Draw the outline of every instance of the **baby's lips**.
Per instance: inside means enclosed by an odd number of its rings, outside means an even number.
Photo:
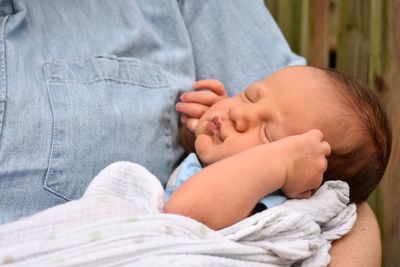
[[[220,117],[216,116],[214,116],[211,120],[207,126],[207,130],[214,134],[218,139],[218,140],[222,142],[225,140],[223,140],[221,131],[222,125]]]
[[[214,123],[216,127],[220,132],[222,124],[221,121],[220,117],[216,116],[215,115],[212,119],[213,125]]]

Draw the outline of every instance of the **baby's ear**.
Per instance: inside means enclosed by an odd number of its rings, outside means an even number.
[[[194,141],[195,141],[195,137],[193,133],[188,130],[186,126],[182,125],[179,130],[179,142],[182,148],[188,153],[195,152]]]

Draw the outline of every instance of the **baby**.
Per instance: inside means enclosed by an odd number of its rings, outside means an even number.
[[[289,198],[307,198],[323,181],[337,179],[346,181],[350,187],[350,197],[353,202],[359,203],[365,200],[381,180],[389,159],[391,146],[391,131],[385,111],[379,101],[368,89],[352,78],[333,70],[301,66],[284,68],[262,80],[251,85],[243,92],[232,97],[227,97],[223,85],[216,80],[206,80],[195,83],[194,89],[209,89],[184,93],[175,108],[183,114],[183,121],[187,128],[195,133],[195,150],[205,168],[193,175],[174,192],[166,204],[165,211],[191,217],[215,229],[226,227],[248,216],[263,197],[279,189]]]

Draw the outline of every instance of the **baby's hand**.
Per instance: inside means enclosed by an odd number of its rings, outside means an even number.
[[[187,92],[183,93],[180,98],[182,102],[178,102],[176,105],[176,110],[182,113],[181,120],[184,125],[193,133],[197,125],[199,119],[207,110],[210,106],[227,96],[224,86],[220,81],[216,80],[201,80],[194,83],[193,88],[197,91]]]
[[[285,142],[285,146],[290,150],[286,159],[287,174],[285,182],[281,190],[288,198],[306,198],[311,196],[313,190],[317,189],[322,182],[323,174],[326,170],[328,165],[327,158],[331,152],[331,148],[328,142],[323,141],[323,135],[319,130],[313,129],[303,134],[287,137],[276,142]]]

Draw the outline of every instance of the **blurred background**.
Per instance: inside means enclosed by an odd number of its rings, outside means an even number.
[[[400,0],[265,0],[265,3],[277,22],[294,52],[303,56],[307,59],[309,65],[321,67],[333,67],[357,77],[369,85],[371,89],[382,99],[387,108],[393,129],[393,142],[391,158],[385,175],[379,187],[368,200],[378,219],[381,231],[383,250],[383,267],[400,266],[400,143],[399,139],[400,113]]]

